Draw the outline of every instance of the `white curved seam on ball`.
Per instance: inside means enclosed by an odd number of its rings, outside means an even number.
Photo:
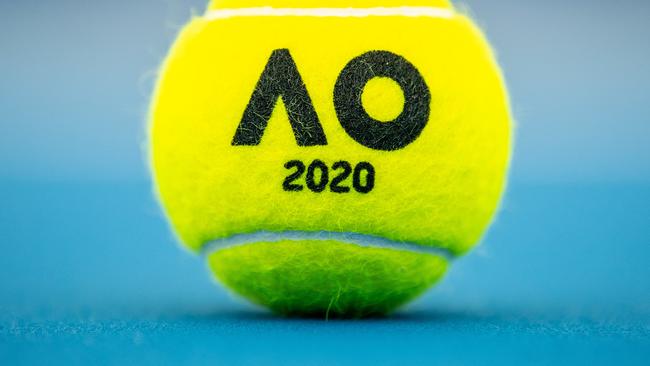
[[[402,6],[404,7],[382,7],[360,8],[284,8],[262,7],[231,9],[218,9],[208,10],[204,17],[207,21],[240,17],[339,17],[343,18],[350,17],[421,17],[449,19],[454,17],[455,13],[452,9],[433,7]]]
[[[293,241],[309,240],[314,241],[324,241],[329,240],[366,247],[384,249],[391,249],[433,255],[442,257],[448,261],[452,261],[456,256],[451,250],[444,248],[427,246],[411,243],[394,241],[381,237],[356,233],[345,233],[321,231],[317,232],[297,231],[276,232],[260,231],[255,233],[243,234],[238,234],[225,238],[209,241],[201,248],[201,253],[205,256],[223,249],[262,242],[279,242],[284,240]]]

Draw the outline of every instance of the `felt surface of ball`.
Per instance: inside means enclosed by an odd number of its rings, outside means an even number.
[[[504,188],[510,154],[511,122],[506,89],[490,47],[473,22],[445,0],[373,1],[221,1],[212,1],[205,16],[195,17],[182,31],[162,69],[151,111],[151,161],[157,193],[177,235],[187,248],[205,254],[216,277],[233,291],[278,313],[356,317],[388,313],[422,293],[442,277],[450,259],[468,252],[480,239],[492,219]],[[268,235],[262,241],[256,234]]]

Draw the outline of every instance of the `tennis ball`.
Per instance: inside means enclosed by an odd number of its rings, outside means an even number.
[[[157,193],[175,232],[186,248],[206,256],[211,271],[231,290],[280,314],[355,317],[388,313],[413,299],[440,280],[451,261],[465,253],[478,242],[492,219],[503,191],[510,154],[511,123],[507,93],[495,57],[480,30],[447,0],[275,0],[220,0],[211,2],[205,15],[196,17],[183,29],[163,66],[151,107],[150,152]]]

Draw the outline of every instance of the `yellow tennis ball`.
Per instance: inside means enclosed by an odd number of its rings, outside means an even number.
[[[491,221],[503,191],[510,153],[511,125],[507,94],[497,63],[483,35],[467,16],[456,11],[448,0],[277,0],[269,4],[260,0],[214,0],[204,16],[196,17],[184,28],[164,64],[151,109],[151,159],[158,195],[176,233],[187,248],[205,255],[215,276],[236,293],[282,314],[358,317],[389,312],[424,292],[444,275],[449,261],[467,252],[481,237]]]

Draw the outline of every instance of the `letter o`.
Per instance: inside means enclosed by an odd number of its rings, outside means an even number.
[[[348,63],[341,72],[337,80],[334,91],[334,104],[338,119],[347,134],[360,144],[376,150],[391,151],[402,149],[417,139],[428,122],[430,114],[431,95],[429,89],[419,71],[408,61],[403,57],[387,51],[370,51],[355,58]],[[401,88],[404,94],[405,103],[401,113],[394,121],[382,122],[371,117],[362,106],[361,95],[367,82],[376,77],[386,77],[395,81]]]

